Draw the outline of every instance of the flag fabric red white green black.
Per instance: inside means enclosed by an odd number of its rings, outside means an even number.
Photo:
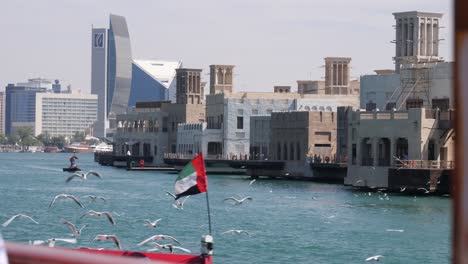
[[[179,173],[175,183],[175,190],[176,200],[183,196],[192,195],[205,192],[207,191],[207,182],[205,166],[202,153],[199,153],[191,162],[186,165],[180,173]]]

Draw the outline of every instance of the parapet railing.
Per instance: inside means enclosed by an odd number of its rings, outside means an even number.
[[[428,160],[397,160],[395,166],[398,168],[412,168],[433,169],[454,169],[455,167],[455,161],[450,161]]]
[[[209,154],[204,156],[205,159],[210,160],[261,160],[257,155],[239,154],[233,154],[227,155],[217,154],[215,155]],[[175,153],[164,153],[162,158],[169,159],[192,159],[194,158],[196,154]]]

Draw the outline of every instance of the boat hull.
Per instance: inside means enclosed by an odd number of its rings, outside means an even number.
[[[72,172],[81,171],[81,169],[77,167],[73,168],[63,168],[63,171],[66,172]]]

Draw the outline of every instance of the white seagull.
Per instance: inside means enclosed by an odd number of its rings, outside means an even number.
[[[425,188],[419,188],[416,190],[420,190],[424,191],[425,194],[428,194],[429,192],[430,191]]]
[[[234,197],[228,197],[223,200],[224,201],[230,200],[234,201],[235,206],[236,205],[239,205],[243,203],[247,200],[253,201],[252,197],[248,196],[246,197],[245,197],[241,199],[237,199]]]
[[[176,249],[181,250],[187,253],[191,253],[191,251],[187,249],[177,246],[175,246],[171,244],[159,244],[155,242],[152,242],[152,245],[155,247],[147,251],[156,251],[160,249],[168,249],[170,253],[174,253],[172,252]]]
[[[82,180],[87,180],[87,177],[90,175],[96,176],[97,177],[101,179],[102,179],[102,177],[99,173],[92,171],[91,171],[84,173],[80,172],[76,172],[74,173],[66,179],[66,183],[70,182],[71,181],[75,178],[80,178]]]
[[[99,199],[100,199],[104,201],[105,203],[106,201],[106,199],[104,197],[92,195],[87,195],[82,197],[86,197],[90,198],[91,202],[96,202],[98,198]]]
[[[229,230],[227,231],[226,231],[220,234],[223,234],[221,235],[226,234],[239,234],[239,235],[244,233],[250,236],[250,235],[247,231],[243,230]]]
[[[144,220],[141,220],[145,222],[145,226],[147,226],[151,228],[156,228],[157,225],[160,220],[161,222],[161,218],[160,218],[158,219],[157,219],[153,222],[152,222],[148,219],[142,219]]]
[[[148,238],[138,244],[138,246],[141,246],[146,244],[151,241],[158,240],[171,240],[179,244],[181,243],[173,237],[172,236],[159,234],[160,235],[155,235]]]
[[[87,224],[82,226],[79,230],[78,230],[74,224],[68,221],[64,220],[61,222],[66,225],[71,229],[72,233],[73,236],[76,237],[80,236],[83,229],[87,226],[88,226]]]
[[[45,244],[47,243],[49,247],[54,247],[56,242],[64,242],[74,244],[78,243],[76,239],[72,239],[54,238],[49,238],[51,239],[43,240],[37,240],[33,241],[32,245],[40,245]]]
[[[96,240],[102,241],[105,240],[113,240],[115,244],[118,248],[120,250],[122,249],[121,244],[117,236],[115,235],[98,235],[93,239]]]
[[[404,230],[400,229],[386,229],[387,232],[404,232]]]
[[[182,201],[176,200],[177,196],[173,194],[167,191],[166,190],[166,194],[169,195],[174,198],[175,202],[175,204],[172,204],[173,207],[177,209],[183,209],[183,206],[185,202],[190,196],[191,195],[186,196]]]
[[[404,192],[406,189],[406,187],[400,187],[400,192]]]
[[[70,199],[74,201],[76,203],[82,208],[84,208],[84,207],[81,203],[75,196],[66,194],[62,194],[55,196],[55,197],[49,205],[49,208],[51,208],[53,204],[54,204],[56,200],[61,199]]]
[[[365,261],[379,261],[380,258],[384,256],[381,255],[375,255],[377,256],[372,256],[367,258]]]
[[[31,217],[27,215],[23,214],[19,214],[12,216],[12,217],[2,224],[2,226],[5,228],[6,227],[13,221],[17,218],[19,217],[24,218],[30,219],[32,221],[36,224],[40,224]]]
[[[90,210],[84,214],[80,217],[80,219],[86,216],[87,215],[91,216],[98,217],[106,216],[109,221],[112,225],[115,225],[115,221],[111,214],[108,212],[99,212],[92,210]]]
[[[249,184],[250,185],[251,185],[257,180],[255,179],[254,179],[250,181]]]

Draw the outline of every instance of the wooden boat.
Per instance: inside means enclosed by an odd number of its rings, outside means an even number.
[[[67,168],[63,168],[63,171],[66,172],[72,172],[81,171],[81,169],[77,167],[69,168],[69,167]]]

